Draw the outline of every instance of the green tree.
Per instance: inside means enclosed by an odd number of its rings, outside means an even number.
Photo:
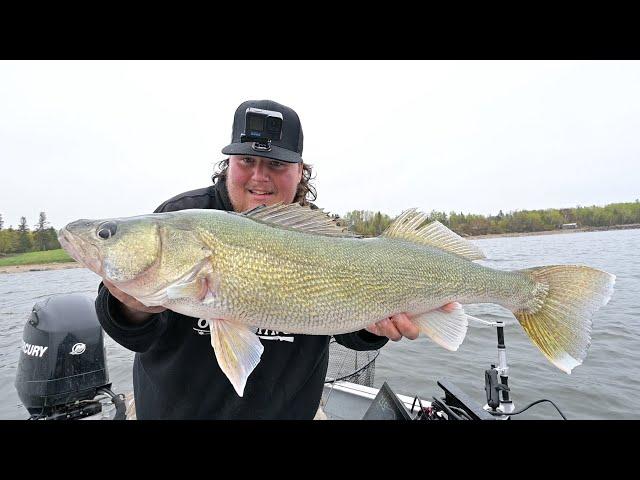
[[[32,243],[29,229],[27,223],[26,217],[22,216],[20,222],[18,229],[19,239],[18,248],[19,246],[19,252],[22,253],[30,251],[32,247]]]
[[[373,229],[374,235],[378,236],[382,234],[388,227],[392,221],[389,216],[378,211],[373,217],[372,221],[373,225]]]
[[[58,240],[57,231],[52,226],[45,231],[45,240],[46,250],[58,249],[62,248]]]
[[[463,224],[462,214],[458,215],[456,212],[452,211],[449,214],[448,218],[449,222],[449,228],[460,235],[462,232],[461,228]]]
[[[578,223],[578,226],[606,227],[615,225],[632,224],[640,224],[640,201],[610,204],[603,207],[579,205],[574,208],[514,211],[505,213],[501,209],[496,216],[458,213],[451,211],[448,215],[444,212],[432,210],[427,217],[429,221],[439,221],[460,235],[481,235],[489,233],[505,233],[532,232],[559,229],[566,223]],[[366,236],[378,235],[385,230],[392,221],[391,218],[381,212],[374,212],[362,210],[355,210],[346,214],[343,221],[353,231]]]
[[[42,251],[47,249],[47,226],[49,223],[46,218],[45,212],[39,212],[39,220],[35,227],[34,235],[35,239],[35,245],[38,250]]]
[[[9,231],[5,230],[4,231],[0,231],[0,255],[8,253],[9,249],[9,237],[8,232]]]
[[[449,221],[445,212],[435,211],[437,210],[432,210],[429,215],[428,218],[428,222],[437,221],[445,225],[449,225]]]
[[[350,230],[358,234],[366,236],[378,236],[391,224],[392,220],[389,216],[380,212],[376,212],[361,210],[354,210],[344,215],[342,222],[349,227]]]
[[[7,229],[0,232],[0,252],[5,254],[18,253],[19,247],[18,232],[14,230],[12,226]]]

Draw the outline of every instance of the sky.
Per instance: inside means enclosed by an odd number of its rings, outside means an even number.
[[[640,61],[138,61],[0,61],[0,210],[6,227],[18,225],[22,215],[33,229],[42,210],[55,229],[79,218],[101,219],[150,213],[163,201],[182,192],[210,185],[215,163],[225,158],[220,150],[230,142],[233,116],[238,104],[249,99],[271,99],[295,109],[301,120],[304,133],[303,160],[314,167],[317,205],[340,216],[353,209],[379,211],[394,216],[409,208],[484,214],[529,209],[560,208],[634,201],[640,196]]]

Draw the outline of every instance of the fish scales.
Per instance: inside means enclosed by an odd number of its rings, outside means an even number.
[[[203,232],[215,231],[215,237],[208,242],[214,252],[212,262],[221,279],[219,290],[220,297],[228,300],[228,309],[223,316],[233,317],[233,309],[241,305],[246,319],[276,330],[313,334],[343,333],[361,328],[371,323],[371,319],[381,319],[403,311],[415,314],[436,308],[455,299],[464,303],[502,301],[506,298],[522,298],[522,307],[535,289],[535,283],[520,274],[493,270],[435,248],[387,238],[361,239],[324,237],[291,230],[275,228],[265,229],[263,225],[237,216],[228,216],[228,229],[202,223]]]

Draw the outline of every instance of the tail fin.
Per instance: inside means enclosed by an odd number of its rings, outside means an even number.
[[[532,341],[554,365],[570,375],[571,370],[583,362],[591,342],[592,316],[599,308],[607,304],[612,295],[615,276],[606,272],[588,267],[569,265],[558,265],[533,268],[520,271],[546,287],[539,291],[544,297],[540,298],[542,305],[539,309],[532,313],[520,311],[514,314]]]

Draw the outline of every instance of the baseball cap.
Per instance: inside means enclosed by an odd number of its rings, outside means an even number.
[[[236,110],[233,123],[231,143],[222,149],[222,154],[233,155],[250,155],[264,157],[290,163],[302,163],[303,133],[299,117],[293,109],[271,100],[249,100],[240,104]],[[245,131],[246,112],[247,108],[255,108],[280,112],[283,117],[281,140],[272,140],[270,151],[254,150],[254,142],[241,142],[241,136]]]

